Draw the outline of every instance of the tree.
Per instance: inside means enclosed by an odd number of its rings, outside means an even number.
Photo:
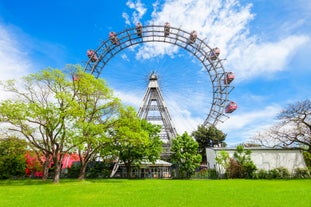
[[[110,89],[106,86],[102,80],[94,78],[82,72],[80,66],[69,66],[69,69],[73,69],[78,72],[79,77],[69,77],[59,70],[49,68],[34,74],[29,75],[23,79],[23,86],[20,90],[13,81],[2,83],[4,89],[12,93],[16,96],[16,100],[6,100],[0,103],[0,121],[10,123],[10,130],[22,134],[29,142],[37,153],[44,156],[44,174],[43,179],[47,178],[47,171],[52,161],[54,171],[54,176],[53,180],[55,183],[59,182],[61,169],[61,165],[64,155],[69,153],[77,148],[84,154],[83,161],[88,161],[88,157],[92,157],[103,143],[104,135],[107,128],[108,122],[113,115],[114,108],[118,103],[117,99],[112,97]]]
[[[300,149],[309,153],[311,153],[311,100],[304,100],[289,105],[279,113],[277,117],[278,123],[273,126],[267,130],[256,135],[253,139],[255,142],[259,143],[264,146],[279,148],[293,148]]]
[[[111,132],[114,144],[114,148],[116,152],[116,156],[122,161],[123,161],[127,171],[127,177],[131,177],[130,176],[131,169],[133,165],[139,165],[143,161],[149,161],[153,162],[159,158],[160,152],[162,150],[161,145],[162,143],[158,135],[160,131],[160,127],[153,125],[149,123],[145,120],[141,120],[137,115],[135,111],[131,106],[126,108],[121,108],[119,117],[114,127]]]
[[[206,153],[206,148],[208,147],[212,147],[225,144],[224,141],[226,137],[226,134],[219,130],[214,126],[209,126],[208,128],[204,127],[206,126],[200,125],[196,131],[192,132],[192,135],[198,143],[199,145],[199,153],[201,154],[202,158],[202,162],[205,163],[207,162]]]
[[[49,166],[49,162],[53,161],[54,169],[54,182],[59,182],[61,163],[65,148],[70,149],[70,133],[68,133],[69,128],[67,125],[68,121],[67,121],[69,103],[72,98],[72,95],[68,87],[70,83],[65,80],[65,75],[60,71],[49,68],[35,74],[31,74],[23,79],[23,84],[22,89],[17,88],[15,82],[9,81],[4,84],[4,89],[16,95],[17,100],[6,100],[2,102],[0,108],[1,116],[1,120],[11,124],[11,128],[9,130],[17,132],[23,135],[35,149],[39,150],[45,157],[45,167]],[[43,179],[47,179],[46,168],[45,169]]]
[[[179,177],[184,178],[190,178],[194,173],[196,168],[199,167],[202,158],[200,154],[198,154],[198,150],[199,144],[190,136],[185,131],[183,135],[179,135],[174,139],[172,141],[172,145],[171,150],[172,154],[171,157],[171,161],[178,167]]]
[[[116,121],[115,118],[119,110],[120,104],[120,100],[113,96],[112,90],[108,88],[106,82],[102,79],[96,79],[93,75],[82,72],[79,68],[74,73],[75,78],[73,84],[74,100],[76,100],[76,104],[73,110],[76,115],[76,119],[73,125],[76,130],[76,135],[78,153],[80,158],[80,168],[79,179],[81,180],[85,178],[85,174],[88,163],[96,157],[103,147],[109,147],[111,140],[107,135],[107,131],[112,127]]]
[[[231,168],[230,172],[231,177],[232,176],[236,173],[237,173],[237,176],[241,178],[252,178],[253,176],[253,175],[257,169],[255,165],[251,159],[251,150],[248,149],[246,150],[243,145],[238,145],[235,152],[234,153],[233,158],[234,156],[234,160],[231,160],[231,166],[233,165],[237,165],[239,170],[236,172],[231,172],[233,171]]]
[[[5,179],[17,176],[24,176],[25,174],[26,164],[26,160],[25,156],[27,148],[27,142],[24,140],[14,137],[9,137],[7,138],[1,138],[0,141],[0,179]]]
[[[228,169],[230,165],[230,160],[229,153],[223,150],[218,154],[217,153],[216,160],[217,164],[220,165],[219,171],[221,175],[225,173],[225,172],[229,173]]]

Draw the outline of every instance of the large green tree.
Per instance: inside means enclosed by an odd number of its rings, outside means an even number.
[[[25,156],[27,148],[27,142],[24,140],[14,137],[9,137],[7,138],[0,138],[0,179],[7,179],[7,178],[24,176],[25,174],[26,162]]]
[[[202,125],[199,125],[196,131],[192,132],[192,135],[198,143],[199,145],[199,151],[202,157],[202,162],[205,163],[207,162],[206,153],[206,148],[208,147],[212,147],[221,145],[225,145],[224,141],[226,137],[226,133],[225,135],[221,130],[219,130],[214,126],[209,126],[208,128]]]
[[[86,165],[88,161],[106,141],[105,132],[113,116],[114,110],[118,104],[118,100],[113,97],[111,91],[106,85],[103,80],[95,78],[82,72],[80,66],[71,66],[68,68],[76,73],[74,77],[65,74],[60,70],[49,68],[28,76],[24,78],[22,87],[17,87],[14,81],[9,81],[2,84],[5,90],[9,91],[15,95],[15,99],[7,100],[0,103],[0,121],[10,123],[10,131],[14,131],[22,134],[39,154],[45,156],[44,174],[43,179],[47,178],[47,171],[51,161],[53,163],[54,171],[54,182],[59,182],[61,169],[61,165],[64,155],[74,151],[79,150],[81,156],[82,164]]]
[[[112,91],[103,79],[96,79],[93,75],[85,73],[78,69],[74,73],[74,77],[73,82],[76,104],[73,109],[76,115],[76,119],[73,126],[76,128],[77,143],[77,147],[80,159],[80,169],[79,180],[84,179],[87,166],[90,161],[95,159],[99,152],[108,151],[106,150],[102,150],[103,147],[108,148],[111,144],[111,140],[107,135],[108,129],[112,128],[116,122],[116,116],[119,110],[120,104],[120,100],[113,96]]]
[[[160,127],[147,122],[146,120],[141,120],[137,115],[136,111],[131,107],[127,107],[125,108],[121,108],[119,117],[111,134],[113,138],[115,152],[118,157],[124,164],[127,170],[127,177],[130,177],[131,168],[135,165],[139,165],[143,161],[149,161],[153,162],[160,157],[160,153],[162,149],[162,143],[158,135],[160,131]]]
[[[14,94],[16,99],[7,100],[1,103],[0,108],[1,120],[11,124],[10,130],[21,133],[27,139],[34,149],[40,150],[45,157],[46,167],[49,166],[52,160],[54,167],[54,182],[59,182],[62,158],[72,147],[71,141],[72,135],[70,124],[70,115],[69,117],[70,103],[73,98],[70,86],[71,83],[66,79],[64,74],[59,70],[54,70],[50,68],[47,69],[23,78],[22,87],[17,87],[14,81],[9,81],[4,84],[4,89]],[[47,176],[45,168],[45,173],[43,177],[45,180]]]
[[[171,161],[177,166],[180,179],[181,178],[189,178],[195,173],[195,169],[199,166],[202,159],[201,155],[198,153],[198,149],[199,145],[191,136],[189,136],[187,132],[183,132],[185,133],[181,135],[179,135],[174,139],[172,141],[172,145],[171,150],[172,154],[171,157]]]

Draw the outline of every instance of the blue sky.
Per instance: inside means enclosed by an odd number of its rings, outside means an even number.
[[[216,126],[227,134],[227,144],[234,145],[247,141],[254,135],[274,123],[276,114],[290,103],[311,98],[311,72],[310,68],[311,48],[311,1],[307,0],[176,0],[129,0],[109,1],[93,0],[87,1],[71,0],[35,1],[37,0],[22,1],[0,0],[0,79],[17,79],[25,75],[49,67],[62,69],[67,64],[84,64],[87,59],[86,50],[90,48],[96,48],[107,38],[110,31],[118,32],[134,26],[137,21],[147,24],[164,24],[167,20],[173,26],[189,31],[196,30],[200,38],[212,47],[218,46],[221,50],[220,58],[225,58],[224,66],[227,71],[233,71],[237,77],[232,83],[235,88],[229,98],[238,103],[238,110],[231,114],[229,119]],[[161,90],[178,133],[194,131],[203,122],[208,113],[211,101],[211,87],[208,73],[203,71],[200,63],[183,50],[158,43],[151,43],[124,50],[112,59],[104,69],[101,75],[124,102],[139,108],[148,82],[148,75],[153,71],[158,72]],[[1,92],[0,96],[4,98],[5,94]]]

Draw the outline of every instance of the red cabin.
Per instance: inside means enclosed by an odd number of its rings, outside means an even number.
[[[191,44],[195,42],[197,38],[197,33],[195,30],[191,32],[189,39],[189,43]]]
[[[164,26],[164,35],[165,37],[169,36],[170,32],[170,23],[168,22],[166,22]]]
[[[136,25],[136,31],[138,36],[141,37],[142,37],[142,25],[139,21]]]
[[[114,44],[119,45],[120,44],[118,40],[117,36],[115,32],[110,32],[109,35],[109,37],[113,45]]]
[[[231,113],[237,109],[237,104],[235,102],[231,101],[230,102],[226,107],[225,110],[226,113]]]
[[[79,81],[80,78],[79,75],[75,74],[72,76],[73,81]]]
[[[229,84],[234,80],[235,76],[233,72],[227,72],[225,76],[224,82],[225,84]]]
[[[89,49],[88,51],[87,49],[87,55],[89,59],[93,62],[96,62],[98,59],[96,54],[94,50]]]
[[[210,53],[210,55],[209,55],[211,60],[216,60],[218,57],[220,53],[220,49],[217,47],[213,49],[212,49]]]

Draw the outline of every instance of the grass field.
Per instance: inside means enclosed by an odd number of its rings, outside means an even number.
[[[84,181],[68,180],[63,180],[58,184],[51,183],[51,181],[45,182],[38,180],[8,180],[0,181],[0,207],[24,207],[22,206],[41,207],[78,207],[105,206],[156,207],[168,206],[172,207],[179,206],[183,207],[192,206],[196,207],[203,206],[220,206],[224,207],[229,206],[265,206],[269,207],[274,206],[283,207],[288,206],[292,207],[297,206],[301,207],[306,206],[311,206],[311,180],[215,180],[159,180],[155,179],[149,180],[104,179],[102,180],[88,180]]]

